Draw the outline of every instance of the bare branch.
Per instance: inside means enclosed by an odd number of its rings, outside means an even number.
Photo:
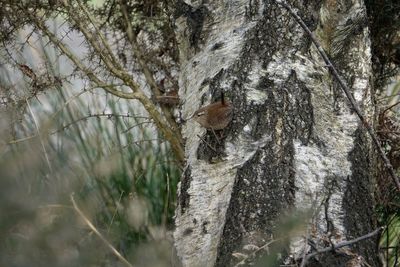
[[[282,240],[282,238],[274,239],[273,238],[266,243],[260,247],[259,247],[252,252],[252,253],[248,255],[244,255],[244,257],[241,261],[234,265],[234,267],[238,267],[244,265],[246,262],[250,257],[255,258],[256,255],[261,251],[268,250],[269,246],[275,242]]]
[[[99,87],[102,88],[111,94],[122,98],[129,99],[137,99],[137,93],[128,93],[117,90],[114,85],[110,85],[105,83],[99,78],[75,56],[75,54],[68,48],[45,26],[44,22],[39,19],[32,14],[28,14],[37,27],[49,38],[51,42],[59,48],[63,54],[67,56],[75,65],[78,69],[84,73],[89,79]]]
[[[150,114],[158,113],[153,103],[144,94],[139,88],[137,84],[133,81],[128,73],[124,71],[120,65],[113,66],[102,53],[103,50],[99,47],[97,42],[92,33],[83,26],[76,16],[74,20],[80,28],[80,29],[87,39],[104,61],[109,71],[122,80],[135,92],[140,93],[142,97],[140,98],[143,105],[151,109],[152,110],[146,109]],[[137,43],[133,36],[133,32],[131,26],[130,21],[127,20],[128,28],[128,38],[132,46],[134,54],[138,61],[148,84],[157,97],[160,93],[156,82],[144,59]],[[179,160],[183,160],[183,150],[181,146],[183,142],[178,126],[176,123],[170,110],[165,107],[161,107],[166,120],[167,124],[161,120],[157,121],[158,119],[154,117],[155,123],[159,126],[172,131],[168,134],[164,133],[169,141],[168,136],[171,138],[178,139],[174,146],[180,145],[180,152],[176,149],[177,154],[182,156],[178,156]],[[90,15],[86,8],[84,11],[91,22],[96,29],[98,28],[94,19]],[[104,37],[102,35],[100,31],[99,33],[103,42],[109,52],[111,57],[112,52]],[[127,19],[127,14],[126,9],[122,8],[125,13]],[[112,61],[116,60],[114,57]]]
[[[314,257],[319,254],[324,253],[331,251],[347,246],[349,246],[364,240],[375,236],[376,235],[380,233],[380,231],[384,229],[384,227],[380,227],[375,230],[374,231],[367,234],[354,239],[348,241],[344,241],[330,247],[325,248],[312,253],[307,255],[305,259],[304,264],[305,265],[308,260]]]
[[[124,77],[128,77],[130,75],[125,72],[115,59],[112,54],[109,53],[108,49],[104,49],[100,46],[99,41],[97,37],[101,32],[96,32],[96,36],[90,31],[88,27],[85,23],[86,20],[81,18],[78,14],[78,11],[72,9],[72,6],[68,5],[67,6],[70,10],[69,14],[73,21],[85,37],[87,42],[92,46],[107,68],[107,70],[111,73],[116,77],[124,81]],[[139,86],[137,83],[131,82],[130,86],[133,92],[139,91]],[[87,15],[88,19],[90,20],[89,16]],[[107,44],[106,47],[110,47]]]
[[[92,70],[85,66],[45,25],[43,21],[30,13],[27,14],[35,24],[50,40],[50,41],[60,49],[62,53],[66,55],[77,67],[81,71],[93,82],[99,87],[116,96],[127,99],[138,99],[153,119],[157,127],[164,136],[169,142],[179,162],[184,162],[184,151],[182,145],[182,139],[180,133],[174,120],[170,118],[166,120],[160,113],[157,108],[125,71],[119,70],[120,71],[115,70],[112,73],[122,80],[125,84],[131,88],[134,92],[128,93],[118,90],[112,85],[107,84],[94,74]],[[87,32],[87,37],[92,37],[92,35]],[[170,120],[172,120],[174,124],[171,126]],[[113,69],[112,65],[108,66]],[[93,45],[95,44],[91,43],[89,44]]]
[[[133,53],[137,59],[140,66],[146,79],[146,81],[149,85],[154,95],[157,97],[161,95],[161,93],[152,73],[148,67],[148,66],[141,51],[133,33],[132,25],[131,24],[126,7],[121,0],[119,2],[124,18],[126,22],[126,32],[127,36],[132,48]],[[163,106],[160,106],[170,126],[176,134],[179,142],[184,143],[181,135],[177,124],[172,115],[171,110]]]
[[[98,34],[103,45],[105,47],[108,54],[108,55],[115,66],[116,65],[119,69],[123,69],[122,68],[119,64],[118,61],[114,55],[113,51],[112,50],[105,37],[100,29],[99,23],[90,13],[80,0],[77,1],[77,2],[80,7],[84,12],[95,29],[97,34]]]
[[[105,113],[101,114],[90,114],[72,121],[73,122],[68,123],[50,134],[56,134],[54,133],[60,132],[81,121],[88,120],[86,119],[92,118],[96,118],[105,117],[110,118],[108,119],[115,117],[113,118],[119,117],[126,118],[130,118],[139,119],[137,118],[144,119],[150,119],[150,118],[142,116],[135,116],[127,114],[122,114]],[[148,123],[152,123],[151,121],[147,121],[139,124],[136,124],[136,126],[141,124]]]

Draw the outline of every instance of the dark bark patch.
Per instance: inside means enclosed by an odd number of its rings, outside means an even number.
[[[222,48],[224,45],[224,43],[223,42],[219,42],[219,43],[214,44],[212,48],[211,47],[211,51],[215,51]]]
[[[260,1],[262,0],[249,0],[248,4],[245,8],[245,15],[246,19],[250,20],[258,13],[260,5]]]
[[[175,19],[180,17],[181,16],[188,16],[192,11],[193,7],[187,4],[182,0],[177,0],[175,7],[174,14],[173,14]]]
[[[318,258],[318,260],[316,259],[309,260],[306,266],[309,267],[325,267],[327,266],[334,267],[351,266],[350,263],[353,258],[353,257],[344,253],[337,252],[333,252],[331,253],[327,253],[321,254]]]
[[[226,157],[225,148],[226,131],[224,130],[215,131],[207,130],[206,134],[198,139],[200,139],[200,144],[197,151],[197,159],[205,160],[210,163],[214,163],[218,162],[223,159],[224,155]]]
[[[230,266],[234,264],[232,253],[242,251],[244,245],[250,244],[262,247],[267,241],[265,237],[269,237],[276,229],[276,220],[286,211],[291,207],[294,197],[294,190],[293,186],[294,178],[293,168],[291,159],[294,152],[290,141],[282,149],[285,151],[282,152],[283,158],[276,157],[276,146],[271,142],[257,152],[252,159],[247,162],[238,172],[231,201],[227,213],[227,220],[224,229],[223,236],[218,251],[217,266]]]
[[[189,207],[190,197],[188,190],[190,187],[191,179],[191,168],[189,167],[187,167],[183,174],[181,178],[181,186],[180,190],[179,199],[178,200],[180,204],[181,211],[182,215],[188,207]]]
[[[373,173],[374,167],[373,161],[370,157],[370,151],[366,144],[370,143],[366,134],[362,129],[358,129],[355,133],[354,147],[352,151],[349,155],[349,159],[352,164],[351,170],[353,174],[347,178],[346,190],[343,202],[343,208],[346,211],[344,221],[347,231],[347,239],[352,239],[366,234],[373,231],[377,228],[376,216],[374,212],[374,199],[372,193],[375,182]],[[374,237],[353,245],[353,250],[358,253],[372,266],[379,266],[378,250],[377,249],[378,237]]]
[[[302,81],[298,79],[295,71],[293,71],[284,85],[285,90],[287,93],[287,98],[291,95],[292,102],[286,99],[287,103],[287,114],[291,114],[287,120],[287,125],[292,128],[295,133],[295,137],[301,141],[303,145],[307,145],[311,138],[316,139],[317,142],[318,137],[314,136],[313,137],[314,114],[311,98],[311,93],[309,88]]]
[[[183,233],[183,237],[184,236],[190,235],[193,231],[193,228],[186,228]]]
[[[190,31],[190,36],[189,40],[192,47],[197,47],[200,40],[201,34],[202,31],[205,18],[208,11],[206,7],[202,5],[195,10],[189,13],[187,18],[188,28]]]
[[[175,3],[175,8],[174,17],[177,18],[184,15],[187,19],[187,24],[189,32],[189,42],[192,47],[197,48],[200,40],[204,22],[207,15],[208,11],[205,5],[201,5],[195,9],[181,0],[178,0],[176,4]]]
[[[207,234],[208,233],[207,228],[207,226],[209,222],[207,221],[206,221],[202,223],[202,232],[203,234]]]

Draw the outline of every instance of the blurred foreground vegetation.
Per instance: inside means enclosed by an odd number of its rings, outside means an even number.
[[[116,1],[97,1],[95,6],[91,1],[2,1],[0,67],[0,266],[130,266],[169,266],[171,251],[170,233],[176,198],[176,189],[180,171],[169,144],[156,126],[154,117],[150,117],[143,107],[143,103],[159,111],[163,108],[151,103],[150,96],[160,94],[156,86],[166,79],[163,94],[175,81],[170,72],[175,70],[174,51],[169,26],[166,3],[155,1],[121,1],[116,9]],[[114,96],[119,93],[132,96],[134,90],[143,102]],[[151,74],[143,76],[143,68]],[[165,109],[163,114],[173,113]]]
[[[68,84],[45,93],[2,106],[0,121],[1,150],[0,165],[0,218],[0,266],[118,266],[122,264],[100,238],[96,236],[75,210],[71,201],[71,194],[78,206],[99,231],[127,260],[140,266],[162,266],[170,260],[170,239],[167,234],[171,227],[176,197],[176,188],[180,171],[175,163],[168,146],[158,135],[148,118],[140,114],[140,110],[133,105],[105,94],[101,91],[84,91],[77,94]],[[29,88],[14,87],[10,80],[3,78],[13,74],[2,75],[1,87],[23,92]]]

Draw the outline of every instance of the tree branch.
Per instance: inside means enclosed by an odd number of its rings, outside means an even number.
[[[102,39],[101,32],[94,33],[87,28],[89,27],[85,23],[88,19],[90,22],[90,18],[87,14],[84,8],[84,12],[87,18],[83,18],[79,16],[78,10],[74,10],[71,6],[67,5],[66,7],[69,8],[69,16],[85,37],[86,41],[92,46],[107,68],[108,71],[116,77],[124,81],[124,77],[129,77],[130,75],[124,71],[113,56],[112,51],[108,52],[108,49],[104,49],[100,46],[99,41],[95,34],[100,36],[100,40]],[[130,86],[132,91],[135,92],[140,89],[137,83],[132,82]],[[110,46],[108,44],[104,45],[106,48]],[[96,29],[96,26],[93,27]]]
[[[108,85],[99,78],[74,55],[47,27],[44,22],[31,13],[26,13],[29,17],[42,32],[49,38],[52,43],[60,49],[62,53],[68,57],[76,66],[81,71],[93,82],[99,87],[116,96],[127,99],[137,99],[144,107],[154,121],[157,127],[171,145],[171,147],[179,162],[184,162],[184,152],[182,144],[182,139],[177,127],[178,126],[172,127],[168,119],[167,121],[157,109],[157,108],[125,71],[121,70],[117,71],[112,65],[108,66],[109,71],[124,82],[128,86],[132,89],[133,93],[128,93],[115,89],[113,85]],[[92,36],[89,32],[84,33],[84,30],[80,29],[88,39],[86,40],[95,48],[96,52],[99,48],[95,43],[91,42]],[[103,54],[102,59],[108,61]]]
[[[107,84],[95,75],[92,70],[87,67],[74,55],[72,51],[68,48],[45,26],[44,22],[40,20],[36,17],[28,13],[28,15],[39,29],[45,34],[54,45],[60,49],[62,53],[68,57],[76,66],[79,70],[83,72],[91,81],[99,87],[102,88],[111,94],[122,98],[129,99],[137,99],[137,93],[128,93],[117,90],[115,86]]]
[[[99,35],[101,42],[106,49],[107,52],[110,59],[114,65],[118,67],[118,69],[123,69],[121,65],[118,62],[118,61],[114,55],[114,54],[110,46],[105,37],[100,29],[100,27],[98,21],[96,21],[95,17],[93,17],[87,9],[85,5],[79,0],[77,2],[78,4],[85,14],[95,29],[97,34]]]
[[[74,120],[62,126],[56,130],[50,133],[50,134],[54,134],[62,131],[77,123],[81,121],[84,121],[90,118],[96,118],[105,117],[109,119],[114,118],[120,117],[121,118],[132,118],[136,120],[139,119],[150,119],[150,118],[142,116],[135,116],[128,114],[121,114],[107,113],[104,113],[100,114],[89,114],[80,118]],[[136,126],[146,123],[152,123],[154,122],[148,120],[135,125]]]
[[[149,68],[141,51],[133,33],[132,25],[127,12],[126,7],[121,0],[119,2],[121,10],[125,20],[126,24],[126,33],[129,41],[131,45],[132,51],[135,56],[136,57],[145,77],[146,81],[149,85],[153,93],[156,97],[162,95],[152,73]],[[167,120],[169,124],[175,132],[180,142],[183,143],[183,140],[177,124],[171,112],[171,110],[161,105],[161,109]]]
[[[365,118],[351,93],[349,88],[344,80],[340,75],[332,63],[323,49],[314,35],[305,23],[285,1],[275,0],[276,4],[283,6],[292,16],[300,25],[309,36],[316,47],[319,53],[327,65],[330,70],[332,75],[338,82],[359,118],[364,126],[367,130],[377,148],[386,168],[387,168],[394,184],[398,191],[400,191],[400,184],[399,179],[395,173],[393,168],[382,147],[376,134],[373,129],[370,125]]]
[[[314,257],[319,254],[324,253],[338,249],[343,247],[352,245],[366,239],[373,237],[379,233],[385,227],[380,227],[375,230],[374,231],[367,234],[354,239],[348,241],[344,241],[330,247],[325,248],[312,253],[307,255],[304,261],[304,266],[308,260]]]
[[[108,61],[108,59],[103,56],[102,51],[92,33],[86,29],[75,16],[74,20],[77,24],[87,39],[95,49],[105,63],[109,71],[122,80],[129,86],[131,87],[134,92],[141,91],[143,101],[147,102],[145,106],[151,107],[152,105],[150,99],[146,97],[135,82],[131,78],[129,74],[125,72],[119,64],[114,68]],[[159,97],[160,93],[157,84],[143,57],[138,45],[134,38],[132,28],[126,11],[125,6],[121,6],[127,25],[128,38],[132,46],[133,52],[141,67],[146,80],[155,95]],[[168,136],[172,138],[177,138],[179,143],[182,144],[183,142],[178,126],[169,108],[161,106],[162,111],[165,117],[167,124],[162,127],[167,127],[172,130],[173,134]],[[95,29],[98,29],[98,26],[86,8],[78,0],[78,3],[82,8],[87,17]],[[111,49],[101,32],[98,33],[103,44],[110,55],[112,61],[117,61],[113,56]],[[154,107],[153,112],[158,112]]]

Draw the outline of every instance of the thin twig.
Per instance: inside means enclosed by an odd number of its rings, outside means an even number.
[[[206,145],[216,153],[218,153],[216,149],[212,146],[199,135],[197,135]]]
[[[52,134],[54,134],[62,131],[68,128],[72,125],[76,124],[78,122],[86,120],[90,118],[94,118],[107,117],[108,119],[120,117],[124,118],[143,119],[149,119],[148,117],[144,116],[135,116],[128,114],[119,114],[107,113],[104,113],[100,114],[90,114],[83,117],[77,119],[65,125],[51,133]],[[150,122],[145,122],[148,123],[152,123]]]
[[[122,69],[122,67],[118,62],[106,38],[100,29],[99,25],[101,24],[96,20],[96,19],[88,10],[84,4],[80,1],[77,1],[78,5],[79,5],[80,9],[82,9],[86,16],[89,20],[95,29],[96,34],[100,37],[101,42],[105,48],[106,52],[104,53],[109,57],[112,62],[117,68]]]
[[[130,126],[121,132],[123,134],[127,133],[128,132],[134,128],[141,126],[141,125],[153,123],[151,120],[149,121],[145,121],[135,124],[131,126]]]
[[[122,114],[109,114],[104,113],[100,114],[90,114],[81,118],[75,120],[49,133],[49,135],[53,135],[58,133],[81,121],[83,121],[90,118],[96,118],[105,117],[109,118],[114,117],[119,117],[130,118],[139,119],[137,118],[145,119],[149,119],[148,117],[140,116],[135,116],[127,114],[126,115]],[[7,143],[10,144],[15,144],[21,142],[27,141],[34,138],[38,136],[38,134],[35,134],[30,136],[18,139],[8,141]],[[122,133],[126,133],[127,132],[133,128],[147,123],[152,123],[152,121],[145,121],[140,123],[139,123],[132,126],[122,132]]]
[[[364,126],[367,130],[372,139],[375,144],[387,170],[388,170],[393,182],[395,185],[398,191],[400,191],[400,184],[399,179],[395,173],[393,168],[382,147],[377,136],[372,128],[365,118],[351,93],[349,88],[344,80],[340,75],[332,63],[323,49],[314,35],[305,23],[285,1],[275,0],[276,3],[284,7],[294,18],[300,25],[309,36],[316,47],[319,53],[322,57],[326,64],[344,92],[356,113]]]
[[[383,109],[382,114],[385,114],[387,111],[400,104],[400,100],[399,102],[397,102],[391,105],[384,110]]]
[[[156,141],[163,140],[164,143],[164,140],[159,138],[154,138],[152,139],[147,139],[141,140],[130,142],[129,141],[126,145],[122,146],[122,150],[123,149],[130,147],[130,145],[135,145],[139,146],[140,149],[140,147],[139,144],[145,142],[152,142]]]
[[[300,267],[304,267],[307,261],[306,258],[307,249],[309,236],[309,230],[307,226],[306,231],[305,241],[304,248],[302,258],[303,258],[301,262]]]
[[[246,261],[248,259],[251,257],[255,257],[257,253],[265,249],[269,249],[267,248],[273,243],[282,240],[282,238],[278,238],[280,239],[273,239],[269,241],[262,246],[258,248],[250,254],[249,255],[245,255],[244,259],[237,263],[234,267],[242,266]]]
[[[344,241],[332,246],[319,250],[318,250],[315,252],[307,255],[305,259],[305,263],[304,264],[311,258],[312,258],[319,254],[324,253],[331,251],[347,246],[357,243],[363,240],[368,239],[375,236],[376,235],[382,230],[384,229],[384,227],[380,227],[375,230],[374,231],[367,234],[354,239],[348,241]]]
[[[8,141],[7,144],[18,144],[16,143],[27,141],[32,139],[38,136],[39,135],[35,134],[33,135],[21,138]]]
[[[115,217],[118,212],[118,208],[116,208],[114,212],[109,225],[108,226],[107,233],[109,233]],[[118,207],[118,206],[121,202],[122,197],[125,192],[125,191],[122,190],[120,195],[119,198],[119,199],[116,206]]]
[[[97,229],[85,215],[79,208],[77,204],[74,199],[74,195],[73,192],[70,196],[71,201],[76,211],[93,232],[106,244],[115,255],[116,257],[122,261],[125,265],[129,267],[133,267],[133,265],[126,260],[116,249]]]
[[[141,68],[145,78],[146,82],[149,86],[151,90],[156,97],[162,95],[153,74],[152,70],[149,67],[149,65],[144,56],[145,54],[141,49],[136,39],[131,21],[126,5],[125,1],[119,0],[120,9],[125,21],[126,25],[126,33],[128,40],[131,45],[132,52],[136,58],[138,63]],[[161,109],[164,115],[169,127],[174,131],[175,136],[180,144],[184,144],[183,139],[178,126],[170,109],[165,106],[160,106]],[[183,153],[183,147],[178,149],[182,149],[182,151],[175,151],[178,153]],[[177,155],[179,160],[180,155]]]

